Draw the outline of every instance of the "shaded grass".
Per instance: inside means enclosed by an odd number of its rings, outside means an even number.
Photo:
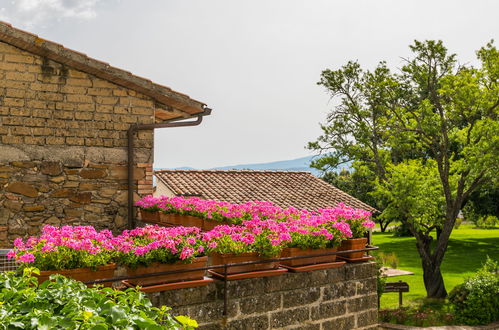
[[[458,229],[454,229],[441,267],[445,285],[448,293],[457,285],[462,283],[466,277],[470,276],[480,268],[488,256],[499,262],[499,229],[474,229],[472,225],[461,225]],[[404,300],[404,305],[417,303],[427,296],[423,281],[423,275],[420,258],[416,248],[415,238],[411,237],[393,237],[392,233],[373,233],[373,244],[379,246],[380,250],[386,253],[394,252],[400,260],[399,269],[410,271],[415,275],[388,277],[387,282],[395,282],[400,280],[408,283],[411,291],[403,294]],[[398,307],[398,293],[384,293],[381,298],[381,308],[393,308]]]

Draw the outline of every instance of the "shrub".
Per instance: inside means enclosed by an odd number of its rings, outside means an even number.
[[[497,227],[495,226],[499,224],[499,220],[496,216],[490,215],[486,215],[484,216],[480,216],[476,222],[476,225],[480,228],[485,228],[485,229]]]
[[[487,257],[487,260],[483,267],[473,276],[469,278],[462,284],[455,287],[449,295],[449,300],[453,307],[455,316],[458,323],[469,325],[487,324],[499,320],[499,283],[498,264]]]
[[[196,322],[186,317],[175,319],[168,313],[168,308],[164,306],[160,308],[152,307],[150,300],[146,298],[144,294],[134,289],[119,291],[108,288],[100,289],[88,288],[82,283],[57,275],[51,276],[51,280],[38,285],[37,279],[30,274],[35,269],[25,268],[21,276],[10,273],[0,273],[0,323],[4,329],[146,329],[191,329],[197,326]]]

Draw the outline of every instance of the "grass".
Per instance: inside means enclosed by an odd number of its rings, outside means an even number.
[[[462,283],[465,278],[470,276],[480,268],[488,256],[493,259],[499,261],[499,229],[474,229],[472,225],[461,225],[458,229],[454,229],[441,267],[445,285],[448,293],[457,285]],[[403,294],[404,305],[419,303],[427,295],[423,282],[423,275],[420,258],[416,248],[414,237],[393,237],[392,233],[373,233],[373,243],[377,246],[386,254],[394,252],[400,261],[399,269],[406,270],[414,273],[414,275],[388,277],[387,282],[395,282],[400,280],[408,283],[411,291]],[[384,293],[381,298],[381,308],[398,308],[398,293]]]

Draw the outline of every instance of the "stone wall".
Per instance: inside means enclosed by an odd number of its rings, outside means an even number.
[[[155,122],[155,111],[161,107],[149,97],[75,69],[19,49],[8,44],[0,42],[0,247],[8,246],[15,237],[37,233],[43,224],[92,224],[100,228],[123,229],[126,223],[127,131],[130,125],[137,123],[146,124]],[[136,147],[135,184],[134,190],[141,194],[152,194],[153,131],[140,131],[134,143]]]
[[[375,268],[373,263],[349,264],[339,268],[300,273],[286,273],[280,276],[232,281],[228,282],[228,317],[223,317],[223,282],[217,281],[204,287],[175,290],[147,294],[155,306],[164,305],[171,306],[175,314],[187,315],[199,322],[201,329],[332,329],[336,330],[347,329],[377,329],[377,298]]]

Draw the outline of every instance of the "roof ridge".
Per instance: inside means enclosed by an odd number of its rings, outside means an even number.
[[[85,54],[65,47],[58,43],[41,38],[37,35],[14,27],[10,24],[0,20],[0,41],[32,53],[49,59],[59,63],[65,64],[79,70],[124,87],[135,90],[152,98],[158,102],[169,106],[192,115],[204,112],[204,103],[193,99],[186,95],[175,91],[168,87],[155,83],[148,79],[135,75],[128,71],[114,67],[107,63],[90,57]]]
[[[163,169],[159,170],[154,170],[155,173],[172,172],[189,172],[198,173],[202,172],[217,173],[238,173],[242,172],[259,173],[269,173],[267,172],[276,173],[293,173],[308,174],[313,175],[311,172],[307,171],[298,171],[276,170],[258,170],[244,169],[238,170],[240,169],[226,170],[210,170],[200,169],[202,170],[196,169]]]

